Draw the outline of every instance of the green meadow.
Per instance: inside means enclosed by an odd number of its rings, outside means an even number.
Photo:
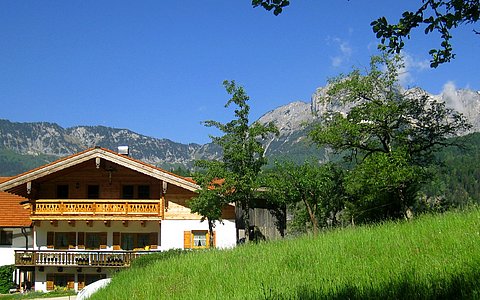
[[[411,221],[388,222],[380,224],[327,231],[315,237],[309,236],[266,243],[244,245],[228,250],[197,251],[189,252],[174,251],[146,256],[137,260],[135,265],[128,270],[117,273],[108,287],[96,293],[91,299],[447,299],[465,299],[480,298],[480,209],[475,208],[466,212],[451,212],[439,215],[425,215]]]

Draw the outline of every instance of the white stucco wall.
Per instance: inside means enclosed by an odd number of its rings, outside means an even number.
[[[12,245],[0,245],[0,266],[6,265],[10,265],[15,263],[15,259],[14,252],[16,250],[25,250],[25,242],[26,244],[25,236],[21,232],[21,228],[9,228],[3,227],[0,229],[7,231],[13,231],[12,241]],[[28,246],[30,250],[33,246],[33,236],[30,228],[28,228],[26,233],[29,233],[28,241],[29,245]]]
[[[165,250],[177,248],[183,249],[184,245],[184,231],[199,230],[208,230],[208,225],[206,221],[202,222],[198,220],[163,220],[161,226],[161,233],[162,239],[161,250]],[[215,227],[216,237],[216,243],[218,248],[230,248],[236,246],[236,237],[235,220],[223,220],[223,224],[217,222]]]

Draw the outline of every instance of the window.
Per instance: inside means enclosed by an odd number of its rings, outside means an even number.
[[[122,233],[122,238],[121,236],[122,241],[121,248],[124,250],[133,250],[135,245],[135,237],[133,233]]]
[[[192,231],[193,239],[193,248],[197,248],[206,247],[207,245],[207,231]]]
[[[158,232],[140,233],[123,233],[113,232],[113,245],[114,249],[131,250],[138,250],[145,249],[143,250],[152,249],[157,249],[158,245]]]
[[[134,186],[132,185],[124,185],[122,188],[122,199],[134,199]]]
[[[73,274],[47,274],[47,290],[54,290],[56,286],[57,287],[61,287],[70,289],[74,289],[74,282],[75,282]]]
[[[13,231],[0,230],[0,245],[12,245],[12,243]]]
[[[57,199],[68,199],[69,197],[69,186],[67,185],[57,185]]]
[[[76,232],[47,232],[47,247],[50,248],[63,249],[74,248],[76,243]]]
[[[100,247],[100,237],[99,233],[87,232],[86,235],[86,248],[89,249],[99,249]]]
[[[87,192],[87,198],[90,199],[99,199],[99,186],[97,185],[88,185]]]
[[[70,244],[68,240],[68,232],[55,232],[55,248],[58,249],[67,249]],[[70,243],[73,245],[76,243]]]
[[[140,233],[138,234],[137,235],[137,248],[145,248],[145,247],[150,245],[149,238],[149,234],[147,233]]]
[[[207,230],[194,230],[192,231],[185,231],[184,234],[184,248],[187,249],[210,248],[210,236]],[[213,241],[214,247],[215,245],[215,233],[214,231]]]
[[[149,199],[150,197],[150,186],[146,185],[139,185],[138,188],[138,198],[141,199]]]

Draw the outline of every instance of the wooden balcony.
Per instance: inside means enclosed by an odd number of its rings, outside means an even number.
[[[84,219],[130,219],[141,218],[142,220],[149,219],[159,220],[163,218],[163,202],[160,200],[132,200],[100,199],[44,199],[42,200],[36,200],[34,204],[31,216],[32,220],[50,220],[63,219],[67,220]]]
[[[129,267],[132,261],[139,256],[153,252],[147,251],[75,251],[41,250],[15,250],[15,266],[20,267],[51,266],[60,267]]]

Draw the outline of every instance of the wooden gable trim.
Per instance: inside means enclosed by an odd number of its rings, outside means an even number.
[[[143,174],[147,175],[174,185],[181,187],[190,191],[196,191],[201,188],[196,184],[183,178],[173,174],[171,174],[161,169],[155,167],[133,159],[129,157],[123,156],[105,149],[101,149],[103,151],[100,156],[102,158],[110,161]]]
[[[6,191],[48,175],[68,168],[80,164],[89,160],[98,158],[107,160],[135,171],[180,187],[190,191],[196,191],[201,188],[196,184],[182,177],[169,173],[166,171],[156,167],[147,164],[129,157],[123,156],[110,150],[102,148],[92,148],[87,150],[59,160],[41,167],[32,170],[9,179],[4,182],[0,183],[0,190]]]

